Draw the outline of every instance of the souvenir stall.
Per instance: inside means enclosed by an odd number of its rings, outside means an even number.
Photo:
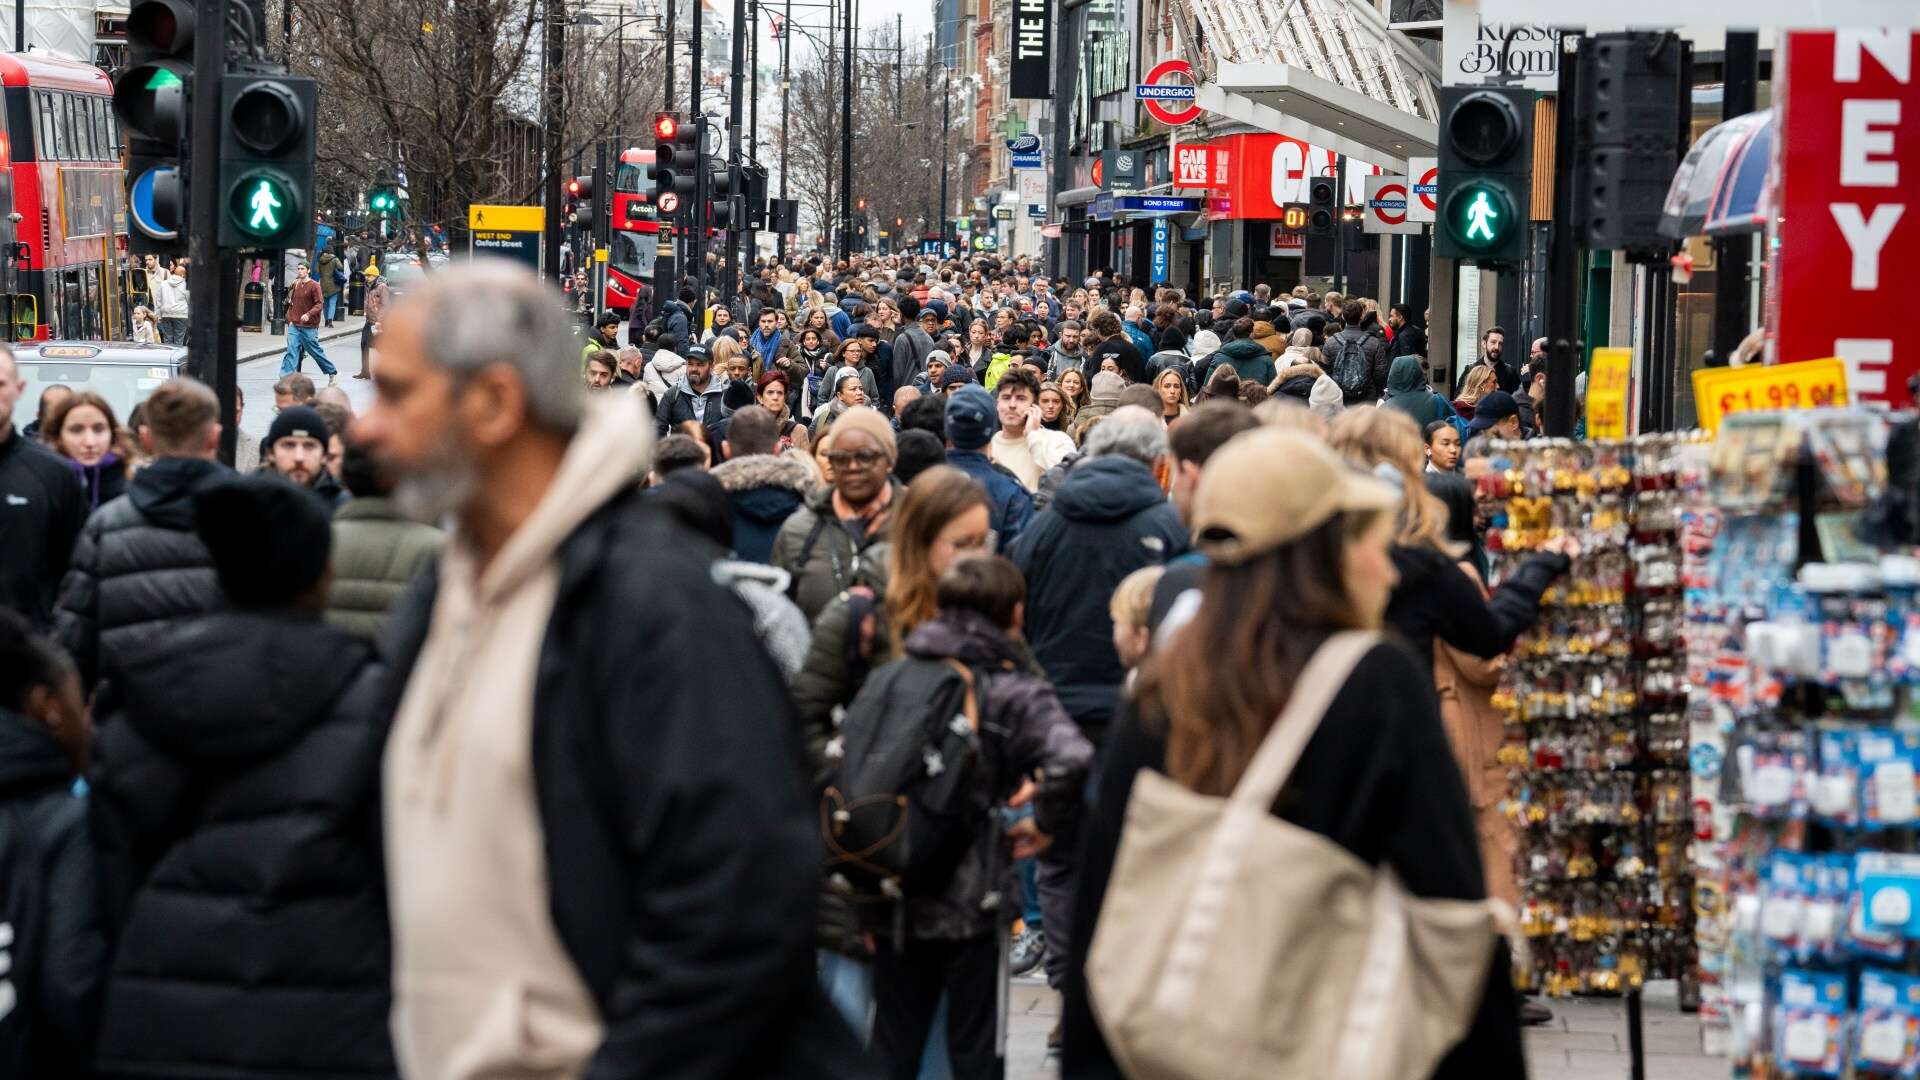
[[[1495,700],[1510,721],[1500,760],[1512,770],[1507,816],[1522,833],[1515,870],[1521,887],[1520,926],[1530,948],[1517,980],[1545,994],[1627,994],[1633,1035],[1637,1035],[1637,992],[1648,979],[1693,980],[1689,847],[1691,831],[1679,530],[1682,479],[1699,457],[1694,439],[1658,435],[1590,443],[1557,440],[1496,444],[1488,472],[1478,480],[1481,502],[1493,509],[1486,540],[1496,577],[1554,536],[1571,534],[1581,549],[1570,572],[1543,599],[1541,620],[1516,646]]]
[[[1887,414],[1864,409],[1828,408],[1731,415],[1713,447],[1707,489],[1680,515],[1686,602],[1686,678],[1696,689],[1689,711],[1700,840],[1695,845],[1702,1018],[1710,1049],[1725,1049],[1734,1076],[1920,1076],[1920,972],[1909,942],[1920,935],[1920,855],[1913,854],[1920,817],[1920,726],[1910,685],[1920,677],[1920,567],[1908,549],[1888,548],[1874,520],[1885,512]]]

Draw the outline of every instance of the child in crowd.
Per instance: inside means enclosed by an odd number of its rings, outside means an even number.
[[[1113,642],[1120,660],[1127,670],[1127,685],[1131,686],[1135,670],[1148,654],[1151,647],[1149,617],[1155,590],[1165,570],[1165,566],[1153,565],[1136,570],[1125,577],[1115,589],[1110,601],[1110,615],[1114,625]]]

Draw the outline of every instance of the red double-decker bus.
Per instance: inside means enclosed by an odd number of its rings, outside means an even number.
[[[0,92],[4,129],[0,134],[0,288],[7,340],[110,339],[123,336],[125,275],[119,272],[126,248],[124,173],[119,151],[121,138],[111,106],[112,82],[102,70],[84,63],[28,54],[0,54]]]
[[[625,318],[629,316],[642,283],[652,284],[659,231],[658,213],[651,200],[655,154],[652,149],[629,148],[621,152],[615,175],[608,267],[603,305]]]

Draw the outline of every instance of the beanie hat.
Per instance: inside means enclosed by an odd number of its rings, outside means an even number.
[[[195,529],[210,555],[223,591],[236,607],[282,607],[320,580],[327,566],[332,542],[329,509],[316,495],[277,476],[249,476],[220,481],[195,493]]]
[[[948,397],[945,409],[947,438],[954,448],[961,450],[977,450],[988,443],[999,428],[996,404],[992,396],[978,386],[969,384],[961,387]]]
[[[964,363],[950,363],[941,380],[940,388],[944,390],[955,385],[974,383],[973,373],[968,365]]]
[[[831,432],[837,441],[840,436],[850,431],[865,431],[877,440],[889,462],[895,460],[897,453],[896,435],[890,423],[876,409],[866,406],[856,406],[845,411],[831,423]]]
[[[304,405],[295,405],[282,410],[275,418],[262,445],[262,451],[268,451],[282,438],[295,435],[312,437],[324,445],[328,442],[331,433],[325,421],[314,408]]]
[[[926,359],[929,366],[936,359],[946,366],[952,366],[952,359],[949,353],[943,349],[934,349],[928,355]]]
[[[1120,396],[1126,386],[1125,380],[1114,372],[1100,371],[1093,376],[1090,386],[1089,400],[1090,404],[1117,404]]]

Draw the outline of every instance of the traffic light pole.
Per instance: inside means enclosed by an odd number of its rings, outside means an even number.
[[[1573,182],[1579,112],[1578,65],[1569,54],[1562,54],[1556,108],[1554,212],[1550,225],[1547,293],[1548,381],[1542,432],[1552,437],[1571,437],[1575,426],[1574,382],[1579,364],[1578,303],[1580,248],[1574,227],[1575,186]]]
[[[193,50],[196,90],[190,102],[190,162],[194,181],[189,181],[188,259],[198,285],[190,290],[188,345],[191,368],[207,383],[218,397],[222,428],[220,458],[229,466],[234,462],[238,430],[236,414],[237,314],[240,290],[239,262],[222,260],[218,243],[220,224],[220,138],[222,99],[219,86],[227,65],[227,16],[229,0],[195,0],[195,23],[202,31],[195,35]]]
[[[730,143],[727,161],[732,178],[727,196],[733,208],[729,214],[721,286],[721,301],[732,308],[738,286],[741,262],[740,241],[743,231],[740,169],[743,163],[743,70],[746,65],[746,35],[755,28],[748,23],[746,0],[734,0],[731,48],[731,74],[728,128]]]
[[[613,189],[608,170],[608,142],[604,139],[596,141],[593,175],[593,219],[589,236],[592,249],[592,268],[589,275],[591,294],[590,312],[596,321],[605,302],[608,268],[608,263],[601,260],[600,252],[608,247],[610,239],[608,227],[609,217],[608,210],[612,201]]]

